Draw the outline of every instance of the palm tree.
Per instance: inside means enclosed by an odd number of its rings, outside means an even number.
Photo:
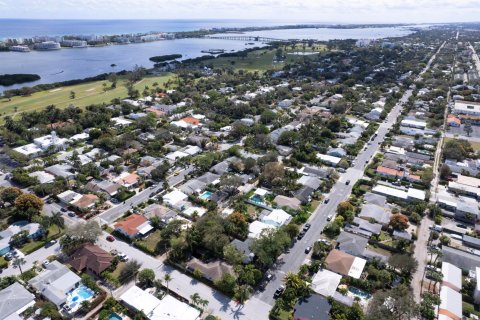
[[[203,308],[205,308],[209,303],[209,301],[205,299],[200,299],[198,302],[199,305]]]
[[[245,302],[250,296],[252,292],[253,291],[251,286],[247,285],[240,285],[235,288],[235,297],[240,305],[243,305]]]
[[[26,264],[26,260],[23,258],[17,258],[13,261],[13,265],[19,268],[21,275],[23,275],[23,272],[21,266]]]
[[[199,294],[197,293],[195,293],[191,295],[190,298],[192,302],[195,306],[198,306],[199,305],[201,300],[202,300]]]
[[[58,229],[58,232],[56,233],[60,233],[65,224],[64,219],[61,213],[59,212],[54,212],[50,218],[50,222],[52,225],[56,225]]]
[[[290,287],[294,289],[294,290],[298,290],[303,287],[304,284],[302,279],[296,274],[292,272],[288,272],[285,276],[283,280],[283,281],[287,287]]]
[[[165,274],[164,279],[164,281],[166,282],[167,292],[168,295],[169,291],[169,286],[168,286],[170,281],[174,279],[169,275],[171,274]]]

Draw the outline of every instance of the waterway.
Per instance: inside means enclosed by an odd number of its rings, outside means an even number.
[[[155,55],[178,54],[183,54],[182,60],[206,55],[200,51],[211,49],[223,49],[228,52],[241,50],[255,46],[264,46],[260,41],[251,46],[243,41],[212,39],[189,39],[166,40],[146,43],[70,49],[64,49],[53,51],[32,51],[27,53],[15,52],[0,52],[0,74],[26,73],[37,74],[41,76],[40,80],[33,82],[5,87],[0,86],[0,91],[41,84],[85,78],[103,73],[134,69],[135,65],[151,68],[154,64],[148,59]],[[413,32],[409,27],[380,27],[378,28],[354,28],[350,29],[318,28],[272,30],[246,32],[245,35],[259,36],[280,39],[315,39],[320,40],[343,39],[374,39],[405,36]],[[199,25],[210,27],[215,26],[204,21],[197,21],[186,25],[187,30],[199,29]],[[164,31],[179,31],[180,24],[173,24],[168,28],[164,26]],[[103,35],[118,28],[110,24],[108,28],[100,30]],[[131,32],[147,29],[154,26],[147,25],[141,27],[133,28]],[[234,22],[225,23],[217,26],[245,26]],[[60,31],[53,27],[49,34],[55,35]],[[41,28],[40,32],[48,32]],[[29,32],[24,30],[17,33]]]

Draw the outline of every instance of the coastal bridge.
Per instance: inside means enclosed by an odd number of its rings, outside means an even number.
[[[266,42],[264,43],[273,42],[284,42],[288,40],[271,38],[255,36],[237,35],[214,35],[210,36],[206,35],[208,36],[204,36],[204,38],[213,39],[234,40],[240,41],[255,42]]]

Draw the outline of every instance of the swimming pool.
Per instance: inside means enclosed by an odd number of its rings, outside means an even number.
[[[257,194],[255,194],[249,199],[252,201],[259,204],[263,204],[265,203],[262,197]]]
[[[88,301],[92,299],[94,295],[94,291],[87,287],[83,285],[80,285],[80,286],[74,289],[70,292],[69,292],[67,296],[67,300],[64,306],[64,308],[67,312],[72,313],[76,312],[81,306],[82,301]]]
[[[355,287],[348,287],[348,291],[351,293],[355,296],[357,296],[365,300],[367,300],[371,298],[371,294],[368,293],[362,290]]]
[[[209,191],[206,191],[202,193],[199,197],[200,199],[205,200],[209,200],[213,194],[213,193]]]
[[[122,317],[119,315],[115,313],[111,313],[108,318],[108,320],[122,320]]]

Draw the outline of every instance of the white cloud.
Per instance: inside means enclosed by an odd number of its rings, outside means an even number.
[[[193,18],[216,19],[272,19],[317,22],[339,22],[348,23],[379,22],[433,22],[456,21],[477,21],[480,11],[480,0],[323,0],[147,0],[0,0],[0,18],[62,18],[103,19],[128,18],[135,19],[189,19]]]

